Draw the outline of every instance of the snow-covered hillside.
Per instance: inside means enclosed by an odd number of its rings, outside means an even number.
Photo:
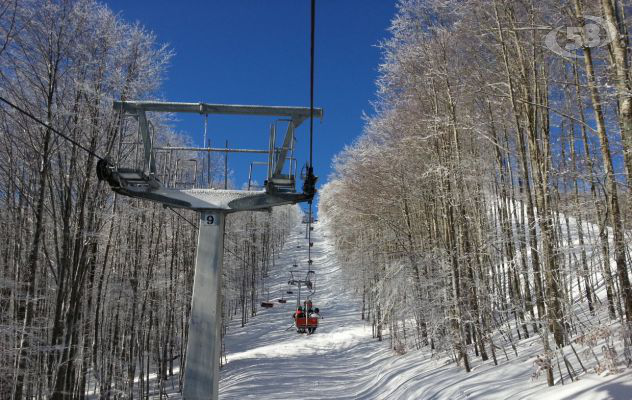
[[[583,374],[577,382],[557,383],[555,387],[548,388],[544,376],[532,381],[535,357],[542,352],[541,341],[537,336],[516,343],[518,358],[511,348],[497,349],[499,366],[494,366],[491,360],[483,363],[475,360],[471,374],[467,374],[447,358],[434,358],[425,350],[409,352],[399,356],[389,349],[388,341],[380,342],[372,338],[370,326],[360,319],[360,306],[349,291],[342,273],[336,264],[333,248],[321,226],[317,222],[313,235],[314,246],[312,251],[316,276],[316,292],[313,298],[315,306],[319,307],[324,318],[314,335],[299,335],[291,326],[296,297],[290,297],[286,304],[276,303],[272,309],[263,309],[243,328],[236,323],[231,325],[226,338],[227,364],[221,369],[220,399],[528,399],[632,399],[632,375],[629,369],[623,373],[604,377],[593,374]],[[295,277],[303,277],[306,271],[307,243],[304,237],[304,225],[296,226],[293,236],[276,262],[276,270],[271,273],[268,283],[272,300],[286,292],[289,272],[295,268]],[[295,261],[300,265],[296,268],[292,266]]]

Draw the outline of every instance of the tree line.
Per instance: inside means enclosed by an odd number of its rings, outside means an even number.
[[[339,260],[357,277],[355,288],[363,301],[362,317],[371,321],[376,338],[388,332],[393,348],[401,353],[411,346],[449,354],[469,373],[473,359],[497,361],[499,349],[512,348],[517,357],[516,340],[539,334],[545,353],[538,359],[550,385],[554,384],[553,361],[559,353],[571,378],[585,365],[574,348],[604,323],[618,320],[627,364],[632,365],[632,289],[630,285],[630,182],[632,171],[632,83],[627,8],[622,1],[400,0],[387,37],[379,46],[382,50],[374,113],[367,117],[363,134],[334,159],[334,172],[321,193],[319,209],[334,239]],[[570,344],[577,359],[566,355]]]
[[[92,0],[0,0],[0,95],[45,123],[41,124],[4,103],[0,105],[0,338],[0,397],[17,400],[28,398],[81,399],[90,394],[106,398],[131,398],[165,393],[168,376],[177,375],[185,354],[197,235],[197,215],[193,212],[168,210],[157,204],[117,196],[95,176],[96,155],[121,163],[134,156],[120,151],[123,143],[134,143],[138,127],[111,107],[114,100],[156,99],[173,51],[158,43],[155,36],[138,24],[128,23],[105,6]],[[244,213],[227,218],[223,300],[225,321],[240,313],[243,325],[254,314],[267,270],[299,215],[295,207],[282,207],[270,213]],[[168,159],[175,183],[188,179],[189,184],[224,186],[221,160],[212,159],[212,167],[193,176],[174,160]],[[158,144],[187,145],[190,139],[174,131],[167,121],[152,118]],[[74,140],[74,144],[62,138],[54,130]],[[183,376],[173,382],[181,386]],[[150,373],[158,375],[150,383]]]

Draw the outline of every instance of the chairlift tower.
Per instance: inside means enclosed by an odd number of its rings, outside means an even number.
[[[227,214],[242,211],[268,210],[276,206],[293,204],[314,199],[316,176],[307,176],[301,192],[295,191],[296,161],[294,155],[295,131],[310,115],[310,107],[290,107],[137,101],[114,101],[114,109],[121,112],[123,118],[132,117],[137,121],[139,140],[132,144],[136,146],[126,154],[138,154],[134,167],[122,167],[120,152],[123,143],[119,143],[119,159],[115,165],[102,159],[97,166],[97,174],[100,180],[106,180],[115,192],[122,195],[158,202],[167,207],[193,210],[199,212],[199,228],[188,340],[184,370],[183,398],[187,400],[218,399],[221,311],[221,284],[224,243],[225,219]],[[272,117],[282,118],[271,125],[268,149],[245,149],[211,148],[206,141],[203,147],[157,147],[155,141],[155,133],[148,119],[148,112],[159,113],[198,113],[206,118],[211,114]],[[205,179],[198,179],[198,170],[196,161],[193,184],[190,188],[178,188],[179,165],[176,160],[175,172],[164,166],[160,169],[156,164],[158,154],[171,165],[174,152],[212,153],[210,152],[267,154],[267,177],[261,190],[231,190],[199,187]],[[279,120],[288,124],[280,148],[276,144],[276,133]],[[313,108],[313,117],[322,118],[322,109]],[[249,182],[253,179],[251,167]]]

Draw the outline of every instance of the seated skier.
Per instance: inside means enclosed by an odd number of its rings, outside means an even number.
[[[298,327],[298,320],[305,318],[306,314],[303,311],[303,307],[301,306],[299,306],[296,311],[293,315],[293,319],[295,320],[295,325]],[[305,329],[303,328],[298,328],[297,330],[298,333],[305,333]]]
[[[308,314],[310,318],[313,318],[322,319],[322,318],[319,312],[319,308],[317,306],[316,308]],[[308,333],[314,333],[316,329],[316,327],[312,327],[308,328]]]

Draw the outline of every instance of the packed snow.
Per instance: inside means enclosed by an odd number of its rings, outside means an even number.
[[[501,347],[497,350],[499,366],[494,366],[492,361],[481,362],[472,356],[472,370],[469,374],[445,357],[432,356],[428,350],[412,351],[400,356],[390,349],[388,339],[380,342],[372,337],[371,327],[359,317],[361,305],[346,283],[347,277],[337,266],[332,244],[320,224],[316,223],[312,235],[314,246],[312,250],[313,268],[316,272],[316,292],[312,297],[315,307],[319,307],[323,318],[317,331],[313,335],[298,334],[292,326],[292,313],[296,305],[296,287],[293,295],[286,295],[288,276],[293,269],[295,278],[304,278],[307,268],[307,243],[304,224],[296,227],[293,236],[276,262],[276,270],[272,271],[267,283],[274,308],[263,309],[242,328],[238,320],[232,322],[226,337],[227,364],[221,370],[220,399],[518,399],[632,399],[632,382],[630,370],[620,366],[622,373],[603,376],[591,373],[581,375],[579,380],[572,382],[567,377],[562,385],[556,368],[556,386],[548,388],[544,375],[532,380],[535,357],[543,351],[539,336],[516,342],[517,358],[511,346]],[[289,301],[285,304],[276,302],[282,295]]]
[[[544,372],[536,379],[532,378],[536,356],[542,353],[542,339],[537,335],[515,342],[516,351],[501,339],[502,331],[496,336],[498,367],[491,360],[483,362],[477,357],[471,356],[472,371],[468,373],[451,361],[449,354],[434,355],[426,348],[400,355],[390,348],[387,332],[381,342],[372,337],[371,325],[360,318],[361,304],[349,288],[348,277],[337,265],[333,247],[322,226],[316,222],[312,236],[314,245],[312,249],[313,269],[316,273],[315,292],[312,297],[314,307],[319,307],[323,318],[316,332],[311,335],[297,333],[291,316],[296,306],[297,288],[287,286],[291,270],[295,279],[303,279],[307,271],[307,243],[304,224],[297,226],[266,281],[266,288],[270,293],[269,300],[274,303],[274,308],[262,309],[243,328],[238,317],[231,321],[225,340],[227,362],[220,371],[220,399],[268,399],[281,400],[304,399],[403,399],[426,400],[491,399],[632,400],[632,370],[619,363],[617,367],[619,373],[593,374],[596,364],[591,357],[581,356],[588,373],[580,374],[579,379],[571,383],[561,359],[564,384],[560,378],[558,365],[554,365],[556,385],[548,388]],[[170,399],[180,398],[177,388],[179,368],[167,385]],[[575,368],[579,367],[570,349],[565,347],[564,352]],[[600,342],[594,347],[595,355],[603,362]],[[616,332],[618,324],[602,326]],[[287,304],[278,303],[279,298],[286,298]],[[154,399],[159,397],[156,385],[152,385],[155,389]],[[576,344],[577,352],[585,350]]]

